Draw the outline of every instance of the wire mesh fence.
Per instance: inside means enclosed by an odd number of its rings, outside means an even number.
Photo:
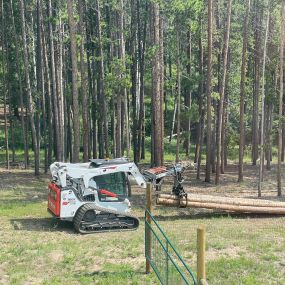
[[[145,246],[145,255],[161,284],[170,285],[175,284],[180,285],[184,284],[189,285],[196,285],[197,283],[194,274],[186,264],[174,246],[168,238],[161,228],[158,223],[148,210],[146,210],[145,215],[145,229],[146,233]]]

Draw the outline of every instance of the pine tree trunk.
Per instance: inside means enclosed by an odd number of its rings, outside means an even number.
[[[130,53],[132,58],[131,73],[131,78],[132,84],[131,88],[132,106],[132,121],[133,125],[132,126],[133,147],[133,151],[134,163],[138,163],[140,159],[138,147],[138,136],[139,132],[138,127],[138,109],[141,107],[137,104],[138,84],[138,47],[139,41],[137,36],[138,34],[138,17],[136,3],[131,3],[131,23],[132,29],[130,43]]]
[[[31,128],[33,145],[35,161],[35,175],[39,175],[39,150],[37,142],[38,142],[34,119],[34,107],[31,90],[30,78],[29,69],[28,54],[28,50],[26,36],[25,12],[25,10],[23,0],[20,0],[21,25],[22,29],[23,51],[24,49],[24,58],[25,76],[26,80],[27,98],[27,107],[30,124]]]
[[[222,129],[223,119],[224,105],[225,87],[226,83],[227,65],[228,56],[229,42],[230,34],[231,18],[232,0],[227,1],[227,19],[226,30],[224,38],[223,59],[223,71],[222,80],[220,88],[220,97],[218,114],[218,118],[217,145],[217,152],[216,171],[215,184],[219,184],[220,174],[221,152],[221,147],[222,141],[221,143],[222,135]]]
[[[279,115],[278,120],[279,118],[278,129],[278,154],[277,175],[277,190],[278,196],[282,196],[281,172],[281,162],[282,140],[282,127],[283,101],[283,95],[284,97],[283,90],[284,90],[283,85],[283,75],[284,53],[284,32],[285,10],[285,0],[282,0],[281,20],[280,37],[280,65],[279,78],[280,82],[279,93]]]
[[[84,11],[85,1],[78,1],[78,7],[80,20],[79,23],[79,29],[81,37],[80,46],[80,64],[81,82],[81,86],[82,108],[83,130],[83,159],[84,161],[88,161],[89,157],[88,158],[89,140],[89,133],[88,112],[89,107],[88,104],[88,97],[87,74],[87,66],[85,60],[85,52],[84,47],[86,40],[86,31],[85,24]]]
[[[79,113],[78,90],[78,81],[77,74],[78,70],[77,65],[77,58],[76,35],[76,30],[74,18],[73,13],[73,0],[67,0],[68,19],[70,34],[71,61],[72,65],[72,100],[73,122],[73,135],[74,139],[73,146],[73,162],[79,162],[80,142],[80,128]]]
[[[260,11],[258,11],[258,7],[256,7],[255,25],[255,37],[254,60],[254,81],[253,104],[253,112],[252,117],[253,115],[252,124],[252,165],[256,165],[258,157],[259,134],[259,123],[258,118],[259,112],[260,78],[260,57],[261,49],[260,51],[261,43],[261,34],[260,30],[261,24],[261,19],[262,19]]]
[[[262,102],[261,109],[261,118],[260,147],[260,162],[259,171],[258,192],[258,197],[261,197],[262,184],[263,180],[263,176],[264,156],[264,131],[265,117],[264,110],[265,102],[264,104],[265,98],[265,73],[266,61],[267,49],[268,33],[269,27],[270,13],[269,8],[268,6],[266,25],[265,35],[264,44],[263,56],[262,77],[262,91],[261,104]]]
[[[251,2],[251,0],[248,0],[247,4],[247,8],[244,22],[243,33],[243,40],[242,61],[241,69],[240,90],[240,126],[239,147],[239,159],[238,178],[238,182],[242,182],[243,180],[243,166],[244,148],[245,136],[244,119],[245,97],[245,90],[246,68],[246,62],[248,39],[248,31],[249,17]]]
[[[211,126],[212,116],[211,112],[211,108],[212,80],[212,38],[213,6],[213,2],[212,0],[208,0],[208,57],[207,78],[207,140],[206,161],[206,165],[205,182],[210,182],[211,178],[211,134],[212,136]]]
[[[161,165],[163,165],[164,159],[164,131],[165,127],[164,122],[164,94],[165,90],[164,85],[164,69],[165,71],[164,64],[164,22],[163,13],[161,9],[159,19],[159,47],[160,67],[160,112],[161,112],[160,116],[161,116],[160,120],[161,126],[161,142],[160,140],[161,147],[160,145],[161,151]]]
[[[46,133],[48,139],[47,156],[45,159],[45,172],[47,172],[48,168],[52,161],[53,141],[54,143],[53,136],[53,124],[52,97],[51,84],[50,75],[50,71],[47,52],[46,36],[43,21],[41,21],[42,40],[43,50],[43,57],[44,63],[45,69],[44,67],[45,73],[46,89],[47,113],[46,111],[47,118],[48,130],[47,135]]]
[[[5,13],[3,0],[1,0],[1,21],[2,27],[1,32],[1,40],[2,46],[1,44],[2,52],[2,64],[3,84],[3,91],[4,111],[4,123],[5,143],[5,147],[6,167],[8,169],[10,169],[9,147],[8,123],[7,112],[7,100],[6,91],[8,90],[5,90],[6,86],[6,78],[5,61],[6,63],[5,54],[5,46],[4,44],[6,39],[5,38],[5,20],[4,15]]]
[[[176,30],[176,34],[177,54],[177,98],[177,134],[176,139],[177,137],[176,146],[176,163],[180,162],[179,161],[180,143],[180,138],[181,120],[180,116],[181,110],[181,75],[180,56],[180,45],[179,28],[177,25]]]
[[[187,33],[187,45],[188,43],[187,50],[187,56],[188,60],[187,69],[187,74],[189,78],[190,79],[191,79],[192,73],[191,69],[192,67],[192,39],[191,26],[190,29]],[[186,135],[187,133],[186,142],[186,156],[188,157],[190,156],[191,146],[191,123],[190,116],[187,117],[186,130]],[[187,109],[188,113],[191,109],[192,99],[192,93],[190,89],[185,96],[185,105]]]
[[[41,8],[42,10],[41,4],[41,0],[37,0],[37,35],[36,56],[36,64],[37,90],[39,95],[38,102],[38,109],[42,108],[43,124],[43,133],[44,141],[45,159],[47,155],[46,140],[46,119],[45,96],[44,75],[43,53],[41,22]],[[38,146],[40,150],[40,115],[38,111],[38,125],[37,129],[38,137]]]
[[[23,97],[24,97],[23,93],[22,78],[22,74],[20,66],[18,61],[16,61],[16,65],[19,79],[19,96],[20,102],[21,116],[20,114],[21,122],[22,136],[24,147],[24,164],[26,169],[28,164],[27,160],[28,154],[28,149],[27,145],[26,136],[24,112],[24,102]],[[15,24],[14,13],[13,8],[13,4],[12,0],[10,0],[10,4],[11,16],[12,24],[13,36],[15,44],[16,56],[18,58],[20,58],[19,51],[19,43],[17,37],[16,29]]]
[[[204,138],[204,121],[205,119],[204,102],[204,52],[202,42],[202,19],[201,22],[200,32],[199,39],[199,64],[200,76],[201,78],[199,84],[199,113],[200,115],[198,129],[198,133],[196,146],[195,157],[196,157],[195,162],[197,162],[197,174],[196,178],[200,180],[201,163],[202,153],[202,149]]]
[[[52,4],[51,0],[49,0],[48,3],[48,8],[47,6],[49,20],[48,25],[49,34],[48,37],[49,41],[50,59],[51,80],[52,86],[52,103],[54,130],[55,151],[56,159],[61,162],[62,154],[62,143],[60,135],[59,114],[57,98],[57,94],[56,74],[55,59],[54,42],[54,38],[52,20],[53,16],[52,11]]]
[[[97,23],[98,49],[99,63],[98,70],[99,74],[98,87],[98,95],[100,110],[98,125],[100,130],[99,135],[99,154],[100,158],[109,157],[109,147],[108,124],[107,101],[105,96],[104,85],[104,58],[102,42],[101,21],[100,1],[98,0],[96,1]]]
[[[153,56],[152,67],[152,154],[152,164],[155,166],[159,166],[163,164],[163,157],[162,153],[163,151],[161,147],[162,135],[163,133],[161,128],[162,124],[162,114],[161,105],[162,107],[161,99],[161,83],[160,79],[162,70],[161,69],[160,45],[159,20],[160,17],[159,12],[159,5],[155,3],[151,4],[152,10],[152,26],[153,46],[155,47],[155,51]]]
[[[138,150],[140,158],[141,159],[145,158],[144,157],[143,141],[144,139],[144,82],[145,60],[145,52],[146,34],[147,18],[145,15],[145,18],[143,24],[143,31],[141,34],[140,8],[139,3],[140,5],[140,1],[137,1],[137,5],[138,33],[138,47],[139,69],[139,107],[140,105],[139,114],[139,119],[138,126],[139,130],[138,141]],[[146,3],[145,10],[145,14],[146,16],[147,14],[148,5]]]

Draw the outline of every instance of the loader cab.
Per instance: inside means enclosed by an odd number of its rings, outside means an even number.
[[[124,172],[115,172],[117,173],[103,174],[105,175],[95,176],[89,180],[89,187],[91,187],[97,189],[99,198],[101,202],[106,201],[106,202],[113,201],[111,202],[117,201],[121,201],[128,197],[128,187],[126,175]]]

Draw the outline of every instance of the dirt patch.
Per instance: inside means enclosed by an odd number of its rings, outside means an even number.
[[[55,250],[51,252],[48,255],[48,256],[51,260],[53,262],[57,263],[63,261],[64,257],[64,252],[60,250]]]
[[[8,274],[7,274],[5,269],[6,265],[5,261],[4,263],[0,264],[0,283],[1,285],[5,285],[8,284],[9,280],[9,278]]]
[[[232,246],[230,247],[229,247],[221,249],[209,248],[207,251],[207,261],[211,261],[219,259],[223,257],[226,258],[238,258],[242,255],[246,254],[246,249],[236,246]]]

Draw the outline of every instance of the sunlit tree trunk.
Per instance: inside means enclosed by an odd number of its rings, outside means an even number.
[[[261,191],[263,179],[264,156],[264,128],[265,116],[264,112],[265,100],[265,70],[266,64],[267,48],[268,34],[269,26],[270,14],[269,7],[267,7],[267,13],[266,26],[264,44],[263,56],[262,77],[262,81],[261,108],[261,119],[260,146],[260,163],[259,170],[258,191],[258,197],[261,197]],[[269,1],[268,4],[266,5],[269,5]]]
[[[212,131],[211,124],[212,120],[211,115],[212,117],[211,106],[212,82],[212,38],[213,6],[213,2],[212,0],[208,0],[208,57],[207,78],[207,140],[206,161],[206,165],[205,182],[210,182],[211,176],[211,139]]]
[[[226,30],[224,38],[223,59],[223,72],[221,85],[220,90],[220,97],[218,115],[218,120],[217,147],[217,151],[216,172],[215,183],[219,185],[220,174],[221,152],[221,147],[222,141],[221,143],[222,135],[222,123],[224,108],[224,104],[225,86],[226,82],[227,64],[228,57],[229,41],[230,34],[231,18],[232,0],[227,1],[228,8],[227,6],[227,19]]]
[[[285,0],[283,0],[282,3],[281,18],[280,39],[280,65],[279,78],[280,82],[279,91],[279,107],[278,120],[279,118],[278,127],[278,154],[277,175],[277,188],[278,196],[282,196],[281,172],[281,163],[282,141],[282,126],[283,100],[283,95],[284,97],[283,90],[284,92],[283,83],[283,75],[284,53],[284,32],[285,10]]]

